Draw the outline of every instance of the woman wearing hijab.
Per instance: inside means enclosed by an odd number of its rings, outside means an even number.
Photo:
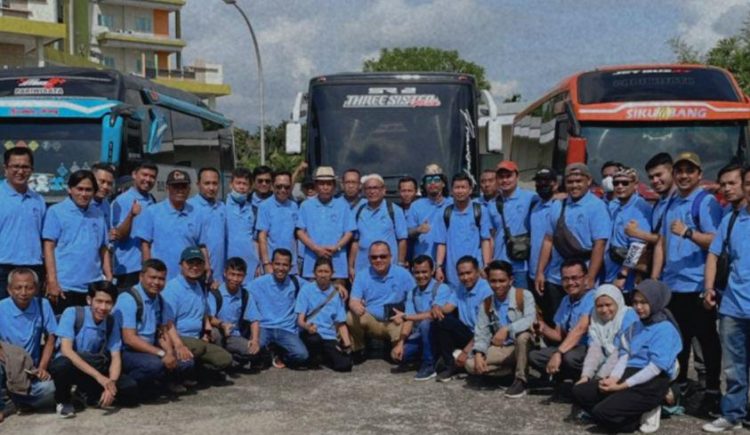
[[[633,297],[633,306],[641,321],[635,323],[624,333],[618,349],[618,361],[609,376],[601,380],[595,379],[575,386],[573,393],[575,399],[593,418],[598,424],[609,430],[631,432],[639,429],[642,415],[654,409],[660,410],[660,406],[669,387],[670,380],[675,370],[675,362],[682,346],[679,331],[671,314],[666,308],[671,296],[671,290],[661,282],[653,280],[645,280],[639,284]]]

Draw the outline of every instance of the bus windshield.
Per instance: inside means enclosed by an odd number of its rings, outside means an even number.
[[[692,123],[678,123],[592,124],[582,126],[582,134],[587,140],[587,149],[588,163],[595,177],[599,181],[599,168],[607,161],[616,161],[636,169],[643,175],[645,163],[658,152],[666,152],[673,156],[684,151],[693,151],[700,156],[703,166],[703,179],[715,180],[719,170],[737,156],[744,158],[746,147],[745,128],[747,124],[738,122],[728,122]]]
[[[466,155],[466,119],[474,123],[474,94],[471,86],[461,84],[409,83],[405,84],[344,84],[319,85],[312,88],[310,98],[309,146],[314,146],[313,155],[317,165],[332,166],[339,172],[351,167],[357,168],[364,173],[378,172],[387,177],[406,175],[419,176],[427,163],[437,163],[449,174],[457,173],[467,164],[461,162]]]
[[[87,169],[100,159],[102,127],[99,119],[85,120],[69,120],[11,119],[0,119],[0,141],[6,149],[17,146],[28,146],[34,153],[34,171],[30,180],[30,188],[43,195],[48,202],[53,202],[66,195],[67,181],[69,175],[79,169]]]

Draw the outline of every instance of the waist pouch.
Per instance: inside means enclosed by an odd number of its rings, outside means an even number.
[[[506,249],[508,257],[512,260],[519,261],[524,261],[529,260],[531,248],[531,240],[530,235],[528,233],[506,238]]]

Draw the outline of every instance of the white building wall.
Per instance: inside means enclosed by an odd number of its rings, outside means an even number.
[[[29,19],[38,21],[57,22],[57,8],[54,0],[28,0],[27,7],[30,12]]]

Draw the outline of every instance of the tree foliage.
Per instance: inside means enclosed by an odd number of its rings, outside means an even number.
[[[303,155],[287,155],[285,152],[285,122],[282,122],[277,125],[265,125],[265,132],[266,154],[266,164],[277,171],[284,170],[292,172],[297,165],[303,160]],[[236,165],[239,167],[244,167],[252,169],[260,165],[260,129],[259,127],[253,135],[246,130],[234,127],[235,147],[237,159]]]
[[[445,50],[429,47],[409,47],[405,48],[381,49],[379,58],[365,60],[363,66],[363,72],[450,72],[472,74],[475,78],[479,89],[489,90],[491,86],[485,75],[485,68],[475,63],[462,59],[457,50]]]

